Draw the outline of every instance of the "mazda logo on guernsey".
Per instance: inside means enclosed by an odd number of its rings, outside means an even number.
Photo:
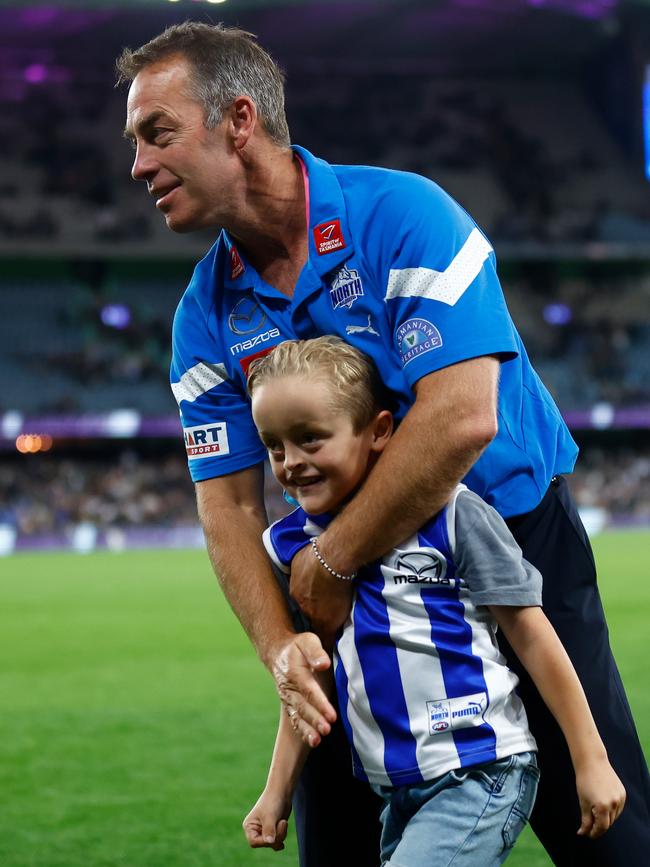
[[[245,296],[234,307],[228,317],[228,325],[231,331],[238,335],[252,334],[262,328],[265,323],[267,318],[266,314],[255,300],[250,296]]]
[[[396,584],[407,583],[450,585],[450,579],[446,577],[447,563],[443,554],[434,548],[428,548],[415,551],[398,551],[393,566],[396,572],[393,577]]]

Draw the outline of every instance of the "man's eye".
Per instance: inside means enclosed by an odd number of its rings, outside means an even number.
[[[150,129],[148,136],[150,143],[157,145],[165,145],[168,141],[171,130],[166,128],[157,127]]]

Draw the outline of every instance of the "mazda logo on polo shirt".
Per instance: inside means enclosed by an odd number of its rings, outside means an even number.
[[[231,331],[238,335],[243,335],[250,334],[257,331],[265,324],[267,317],[265,313],[251,296],[245,296],[234,307],[228,317],[228,325]]]

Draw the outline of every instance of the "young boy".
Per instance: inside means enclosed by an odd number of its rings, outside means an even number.
[[[541,575],[525,560],[501,517],[477,496],[459,484],[446,507],[413,536],[377,562],[366,567],[355,577],[352,609],[335,646],[335,678],[340,713],[352,748],[353,771],[383,797],[381,863],[404,867],[443,865],[494,865],[504,861],[532,811],[539,776],[535,759],[536,745],[516,690],[517,678],[507,667],[494,638],[499,625],[563,730],[573,759],[582,818],[578,834],[596,837],[605,831],[622,811],[626,794],[608,759],[579,682],[567,656],[541,609]],[[248,384],[254,421],[268,452],[274,476],[300,507],[265,531],[264,543],[275,564],[288,575],[294,554],[308,544],[326,569],[316,541],[320,532],[361,485],[392,434],[393,419],[373,362],[338,338],[323,337],[307,341],[286,341],[252,365]],[[250,846],[283,849],[293,789],[309,748],[303,744],[289,717],[282,713],[271,766],[263,794],[243,823]]]

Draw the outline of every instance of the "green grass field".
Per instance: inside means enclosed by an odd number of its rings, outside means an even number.
[[[5,867],[233,867],[274,864],[295,867],[297,859],[293,837],[283,853],[247,850],[239,825],[263,783],[277,716],[273,686],[222,597],[202,552],[144,552],[115,555],[22,555],[0,561],[0,863]],[[617,657],[646,750],[650,745],[650,706],[647,625],[650,614],[650,583],[647,579],[650,534],[610,534],[595,539],[602,589]],[[550,863],[529,833],[519,841],[509,865],[531,867]]]

